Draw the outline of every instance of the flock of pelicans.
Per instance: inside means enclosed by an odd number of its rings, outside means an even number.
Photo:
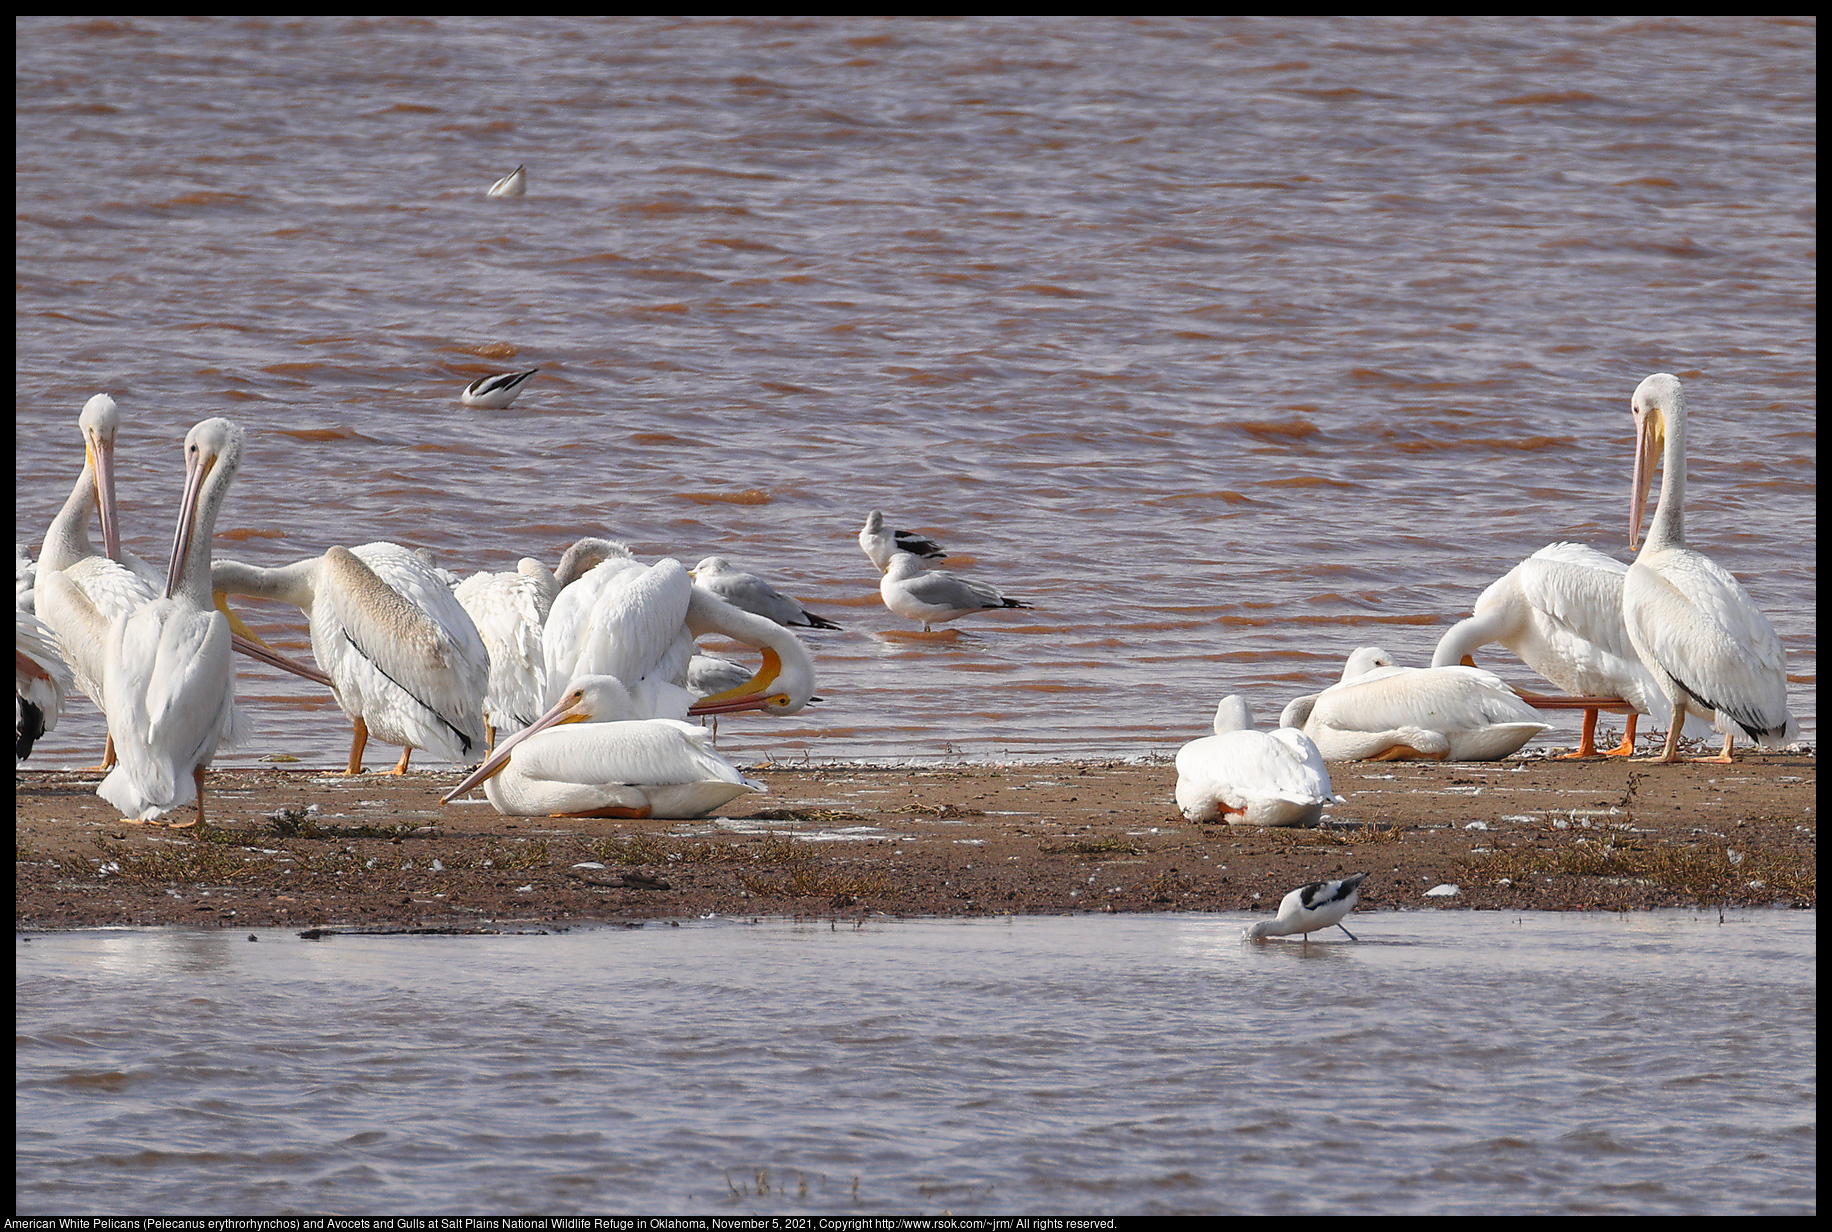
[[[247,739],[234,699],[233,654],[238,652],[329,687],[354,726],[348,773],[359,773],[369,737],[403,747],[398,773],[416,748],[461,764],[489,746],[481,765],[443,799],[478,787],[506,815],[699,817],[760,786],[719,755],[707,730],[684,720],[747,711],[791,715],[815,699],[813,661],[794,630],[838,628],[756,577],[712,556],[690,571],[671,557],[645,566],[620,543],[590,537],[572,544],[554,571],[525,558],[514,573],[480,573],[461,581],[420,552],[387,542],[340,548],[277,569],[212,558],[215,523],[241,459],[243,430],[224,418],[199,422],[185,438],[185,482],[166,576],[122,549],[113,485],[118,408],[100,394],[81,413],[85,466],[31,567],[22,549],[18,627],[18,756],[54,724],[65,693],[80,687],[107,715],[109,737],[98,794],[136,821],[196,802],[194,825],[204,820],[204,775],[216,752]],[[1661,372],[1642,380],[1631,401],[1637,432],[1629,541],[1635,545],[1656,464],[1664,477],[1647,540],[1631,565],[1576,543],[1544,547],[1482,593],[1471,616],[1445,632],[1429,668],[1402,668],[1376,646],[1355,650],[1336,685],[1286,705],[1277,731],[1257,732],[1245,701],[1233,695],[1219,703],[1213,734],[1185,745],[1177,755],[1177,804],[1187,818],[1270,826],[1314,825],[1334,796],[1325,761],[1407,758],[1486,760],[1509,756],[1540,730],[1539,709],[1585,709],[1579,756],[1593,755],[1598,710],[1627,714],[1627,735],[1608,755],[1631,755],[1639,714],[1669,721],[1660,762],[1674,762],[1685,725],[1715,724],[1728,762],[1737,737],[1781,745],[1798,733],[1787,707],[1784,653],[1772,626],[1731,573],[1683,542],[1687,412],[1679,379]],[[932,541],[892,528],[873,510],[859,535],[889,610],[929,628],[977,611],[1029,607],[983,582],[926,567],[944,555]],[[316,668],[268,648],[227,606],[230,595],[291,603],[307,613]],[[1359,876],[1295,889],[1257,936],[1337,926],[1358,896]],[[1475,649],[1501,643],[1568,695],[1524,695],[1472,663]],[[475,381],[462,396],[471,405],[508,406],[534,371]],[[761,652],[759,670],[696,654],[696,640],[717,633]],[[104,540],[98,551],[88,526],[99,515]]]

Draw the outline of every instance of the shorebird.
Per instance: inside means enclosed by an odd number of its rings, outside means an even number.
[[[493,197],[518,197],[526,194],[526,176],[525,165],[519,165],[515,170],[497,181],[487,190],[487,195]]]
[[[1301,933],[1307,945],[1309,933],[1333,926],[1339,927],[1353,940],[1359,940],[1341,922],[1357,905],[1360,886],[1368,874],[1356,873],[1344,879],[1310,884],[1294,889],[1284,897],[1274,919],[1253,922],[1243,933],[1243,939],[1250,940]]]
[[[898,552],[906,552],[924,561],[941,561],[947,555],[938,544],[913,532],[886,528],[882,511],[874,509],[869,514],[858,536],[860,547],[882,573],[888,569],[891,558]]]
[[[837,630],[840,626],[807,610],[799,602],[787,596],[756,575],[734,569],[728,560],[719,556],[710,556],[701,560],[690,574],[696,585],[705,588],[737,608],[762,616],[786,627],[801,627]]]
[[[880,586],[881,596],[886,606],[896,614],[922,623],[924,633],[930,632],[932,624],[950,621],[973,612],[1006,608],[1031,609],[1031,604],[1006,597],[992,584],[962,577],[946,571],[925,571],[916,557],[908,552],[897,552],[892,556]]]
[[[468,385],[461,395],[461,402],[468,406],[491,409],[502,409],[511,405],[521,391],[524,384],[538,372],[538,368],[513,373],[495,374],[479,378]]]

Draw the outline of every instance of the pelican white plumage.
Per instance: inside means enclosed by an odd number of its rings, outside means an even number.
[[[521,730],[536,720],[543,711],[547,691],[543,630],[559,587],[554,574],[534,558],[521,558],[515,572],[480,572],[457,584],[452,593],[471,618],[487,650],[490,666],[488,687],[483,704],[489,748],[494,748],[498,732]]]
[[[1533,708],[1496,676],[1480,668],[1449,666],[1420,669],[1396,667],[1385,650],[1364,646],[1350,655],[1339,683],[1320,693],[1292,700],[1281,717],[1281,726],[1301,728],[1316,744],[1327,761],[1412,759],[1471,761],[1504,759],[1549,725],[1539,721]]]
[[[668,557],[649,567],[635,561],[621,545],[593,540],[590,552],[575,543],[555,575],[564,584],[550,614],[543,640],[550,694],[556,696],[578,675],[612,675],[622,681],[633,697],[638,718],[673,718],[747,710],[793,714],[813,699],[814,675],[811,657],[793,633],[772,621],[737,608],[693,583],[683,565]],[[716,633],[763,652],[764,666],[742,686],[695,701],[685,684],[696,638]],[[576,569],[595,555],[598,561],[580,575]]]
[[[1327,804],[1345,802],[1333,790],[1323,757],[1315,743],[1300,730],[1284,727],[1268,734],[1253,730],[1253,720],[1245,700],[1232,694],[1219,702],[1214,721],[1215,734],[1186,743],[1175,757],[1178,776],[1175,792],[1179,809],[1190,822],[1223,819],[1230,823],[1266,826],[1315,826]]]
[[[57,648],[54,635],[33,613],[16,609],[16,760],[22,760],[29,755],[36,741],[47,732],[55,729],[67,698],[76,688],[70,669]]]
[[[461,402],[467,406],[490,409],[502,409],[511,405],[522,390],[525,383],[538,373],[539,368],[504,374],[495,374],[479,378],[468,385],[461,395]]]
[[[701,560],[690,575],[695,583],[742,610],[762,616],[786,627],[803,627],[836,630],[841,626],[809,611],[800,604],[754,574],[734,569],[725,557],[710,556]]]
[[[331,680],[341,707],[354,724],[348,774],[361,774],[363,751],[370,736],[404,747],[393,773],[404,773],[414,747],[450,761],[464,761],[484,741],[482,706],[489,682],[489,656],[469,616],[432,567],[398,544],[379,542],[353,548],[331,547],[323,555],[273,569],[224,560],[215,563],[214,584],[217,592],[292,603],[307,613],[314,655]]]
[[[1474,651],[1496,642],[1514,652],[1528,667],[1576,698],[1619,699],[1626,705],[1586,705],[1579,747],[1566,757],[1593,756],[1596,722],[1601,708],[1627,714],[1626,732],[1620,746],[1606,752],[1614,757],[1633,754],[1638,715],[1664,713],[1664,702],[1657,679],[1640,661],[1622,619],[1622,589],[1629,565],[1581,543],[1557,542],[1541,548],[1481,592],[1470,617],[1452,626],[1441,638],[1433,655],[1432,666],[1474,665]],[[1573,708],[1572,700],[1522,696],[1537,708]],[[1707,730],[1694,721],[1700,735]]]
[[[205,770],[220,747],[234,747],[246,738],[246,728],[235,705],[231,637],[228,618],[213,608],[211,591],[211,546],[216,520],[241,461],[243,431],[227,419],[206,419],[192,428],[185,441],[186,478],[164,595],[114,619],[108,633],[103,680],[104,709],[119,762],[96,789],[130,821],[145,821],[195,800],[197,825],[205,820],[203,786]]]
[[[881,572],[888,569],[891,559],[897,552],[907,552],[921,560],[938,561],[945,559],[946,553],[934,542],[914,532],[886,528],[882,511],[874,509],[870,511],[858,537],[861,548]]]
[[[1710,558],[1685,546],[1683,512],[1686,484],[1687,418],[1681,382],[1671,374],[1656,372],[1639,383],[1631,402],[1638,434],[1631,499],[1631,548],[1639,537],[1645,503],[1657,457],[1663,472],[1658,503],[1646,541],[1625,575],[1622,617],[1639,659],[1656,678],[1673,720],[1659,763],[1673,763],[1686,714],[1713,721],[1724,736],[1721,753],[1707,761],[1731,762],[1736,733],[1768,746],[1784,745],[1798,734],[1798,724],[1787,708],[1785,652],[1770,622],[1736,578]]]
[[[994,585],[943,571],[925,571],[917,558],[908,552],[897,552],[892,556],[880,586],[881,597],[888,608],[896,614],[922,623],[924,632],[930,632],[933,624],[950,621],[973,612],[1006,608],[1030,609],[1031,604],[1007,597]]]
[[[518,197],[526,194],[526,172],[525,165],[519,165],[516,169],[492,184],[485,195],[492,197]]]
[[[506,740],[495,753],[442,799],[447,803],[481,782],[490,802],[504,815],[693,818],[703,816],[740,795],[765,790],[712,749],[706,729],[673,719],[635,719],[636,705],[621,681],[609,675],[584,675],[570,682],[557,703],[533,724]]]
[[[1243,939],[1254,940],[1297,933],[1304,934],[1304,941],[1308,943],[1308,934],[1334,925],[1341,928],[1352,940],[1359,940],[1341,923],[1358,903],[1360,886],[1369,874],[1357,873],[1343,879],[1307,884],[1285,895],[1274,919],[1253,922],[1243,933]]]
[[[117,403],[105,393],[89,398],[78,420],[85,443],[85,464],[69,497],[46,533],[32,588],[34,610],[53,632],[78,686],[104,713],[102,677],[112,622],[160,596],[167,582],[153,568],[122,547],[115,490],[115,448],[120,419]],[[231,617],[231,643],[235,651],[321,684],[329,684],[327,677],[268,648]],[[104,544],[100,553],[89,538],[88,524],[92,514],[100,515]],[[100,769],[113,769],[116,757],[111,734]]]

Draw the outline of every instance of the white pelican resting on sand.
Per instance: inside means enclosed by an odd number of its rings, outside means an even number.
[[[1309,884],[1292,891],[1285,896],[1274,919],[1253,922],[1243,933],[1243,939],[1254,940],[1297,933],[1303,934],[1306,943],[1311,932],[1337,925],[1353,940],[1359,940],[1341,922],[1358,903],[1360,886],[1368,874],[1357,873],[1343,879]]]
[[[1637,538],[1657,456],[1664,471],[1659,499],[1647,540],[1625,576],[1622,617],[1639,658],[1657,680],[1673,719],[1659,763],[1678,761],[1677,747],[1686,713],[1713,720],[1725,736],[1721,753],[1708,761],[1731,762],[1736,732],[1768,746],[1782,746],[1797,736],[1798,724],[1787,708],[1785,654],[1772,625],[1734,576],[1708,557],[1685,546],[1683,515],[1686,480],[1686,409],[1680,380],[1661,372],[1644,378],[1631,399],[1637,434],[1631,505],[1631,547]]]
[[[103,683],[104,709],[119,762],[96,789],[130,821],[144,821],[196,800],[196,825],[204,822],[203,775],[219,747],[234,747],[246,738],[246,727],[235,706],[230,621],[211,604],[211,545],[217,518],[240,463],[243,431],[226,419],[205,420],[192,428],[185,441],[186,479],[164,595],[114,620],[109,630]]]
[[[734,607],[692,581],[683,565],[669,557],[645,567],[609,541],[580,541],[601,546],[589,553],[575,543],[555,575],[563,587],[548,618],[544,641],[550,695],[558,695],[576,675],[612,675],[622,681],[633,697],[638,718],[673,718],[756,709],[782,715],[795,713],[814,698],[813,661],[794,634],[774,622]],[[686,686],[696,638],[717,633],[763,652],[763,667],[741,686],[696,701]],[[598,562],[580,576],[576,567],[597,555]]]
[[[896,614],[922,623],[924,632],[930,632],[932,624],[950,621],[973,612],[1006,608],[1030,609],[1032,604],[1005,597],[994,585],[942,571],[925,571],[916,557],[906,552],[893,554],[880,586],[881,597],[888,608]]]
[[[526,194],[526,174],[525,165],[519,165],[516,169],[491,185],[486,194],[491,197],[520,197]]]
[[[1515,752],[1529,739],[1549,725],[1539,722],[1535,710],[1495,675],[1479,668],[1452,666],[1421,669],[1394,667],[1392,657],[1378,647],[1363,647],[1350,656],[1339,683],[1320,693],[1292,700],[1281,717],[1281,727],[1300,727],[1316,744],[1327,761],[1420,759],[1465,761],[1498,760]]]
[[[56,646],[54,635],[34,614],[16,609],[16,761],[28,757],[35,742],[45,733],[55,729],[66,700],[76,687],[70,670]]]
[[[612,676],[584,675],[570,682],[558,703],[532,725],[513,736],[441,801],[447,803],[482,782],[489,801],[505,816],[702,817],[740,795],[765,790],[762,784],[747,779],[712,748],[706,729],[672,719],[632,719],[636,706],[624,685]]]
[[[1176,757],[1178,776],[1175,792],[1178,806],[1187,821],[1212,821],[1220,817],[1230,823],[1266,826],[1315,826],[1326,804],[1344,802],[1333,790],[1321,753],[1308,736],[1293,728],[1281,728],[1271,733],[1257,732],[1245,700],[1232,694],[1220,701],[1214,721],[1215,734],[1182,745]]]
[[[338,702],[354,726],[348,774],[361,774],[363,751],[370,736],[405,748],[392,773],[404,773],[414,747],[449,761],[465,762],[484,741],[482,705],[489,684],[489,656],[467,613],[431,567],[400,545],[380,541],[351,549],[332,547],[322,555],[277,568],[264,568],[226,560],[214,564],[215,591],[290,603],[307,612],[314,655],[333,683]]]
[[[522,390],[525,383],[538,373],[538,368],[513,373],[485,376],[470,383],[461,394],[461,402],[467,406],[490,409],[503,409],[511,405]]]
[[[756,575],[734,569],[725,557],[711,556],[701,560],[690,575],[695,583],[739,609],[762,616],[786,627],[801,627],[837,630],[840,626],[805,609],[799,602],[787,596]]]
[[[1483,645],[1498,643],[1512,651],[1531,669],[1574,697],[1559,699],[1522,695],[1535,708],[1579,708],[1576,699],[1592,698],[1599,704],[1586,706],[1579,748],[1565,757],[1594,756],[1596,719],[1601,708],[1628,715],[1626,730],[1621,746],[1605,751],[1612,756],[1632,755],[1639,714],[1665,716],[1666,706],[1656,678],[1642,663],[1631,642],[1621,614],[1623,581],[1630,566],[1585,545],[1560,541],[1543,547],[1481,592],[1470,617],[1452,626],[1439,641],[1431,665],[1475,665],[1472,654]],[[1625,705],[1606,705],[1599,699],[1620,699]],[[1708,730],[1695,722],[1695,736]]]
[[[102,393],[90,398],[78,420],[85,443],[85,464],[71,493],[45,535],[33,587],[34,610],[55,635],[78,688],[103,710],[103,674],[110,628],[115,620],[160,597],[167,583],[153,568],[122,547],[115,490],[115,448],[120,416],[115,401]],[[330,684],[326,676],[263,646],[232,618],[232,647],[240,653],[321,684]],[[91,516],[99,513],[104,543],[99,553],[87,533]],[[111,734],[100,769],[111,769],[117,761]]]
[[[547,691],[543,631],[558,589],[554,574],[534,558],[521,558],[515,572],[480,572],[457,584],[452,593],[471,618],[485,646],[489,660],[489,683],[483,704],[489,747],[493,748],[499,732],[524,729],[543,713]]]
[[[898,552],[906,552],[924,561],[938,561],[945,559],[946,553],[936,543],[913,532],[888,529],[885,525],[882,511],[874,509],[869,514],[857,538],[862,550],[882,572],[888,569],[892,557]]]

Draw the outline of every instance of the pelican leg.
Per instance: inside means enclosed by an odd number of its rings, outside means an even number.
[[[1411,759],[1442,761],[1447,759],[1449,755],[1448,751],[1435,754],[1424,753],[1408,745],[1398,744],[1376,756],[1363,759],[1370,761],[1385,761]]]
[[[497,731],[496,726],[487,724],[486,729],[487,744],[486,747],[486,759],[493,754],[496,741]]]
[[[363,772],[362,760],[368,737],[368,733],[365,721],[360,716],[353,720],[353,737],[347,775],[357,775]]]
[[[1636,761],[1660,764],[1670,764],[1680,760],[1677,752],[1685,715],[1685,708],[1683,701],[1674,705],[1669,733],[1661,756],[1652,758],[1637,758]]]
[[[382,773],[398,776],[405,774],[413,746],[405,746],[400,761],[391,769]]]
[[[193,776],[196,793],[196,817],[187,821],[166,823],[168,828],[175,829],[197,828],[201,834],[205,824],[204,785],[205,770],[202,766],[194,767]]]
[[[106,741],[104,755],[102,762],[99,766],[89,768],[90,770],[106,772],[112,770],[116,764],[117,758],[113,737],[109,734]]]
[[[1594,742],[1595,732],[1599,717],[1599,711],[1594,708],[1585,710],[1579,746],[1574,752],[1563,754],[1561,758],[1575,758],[1592,756],[1597,753]]]
[[[1602,751],[1605,756],[1632,756],[1635,750],[1636,731],[1639,714],[1633,712],[1628,715],[1625,733],[1621,744],[1614,749]]]
[[[1728,764],[1733,762],[1732,749],[1735,735],[1727,732],[1724,737],[1724,742],[1720,754],[1714,757],[1702,757],[1692,759],[1695,761],[1722,764]]]
[[[1351,940],[1358,941],[1359,939],[1343,925],[1339,921],[1337,926],[1348,935],[1350,936]]]

